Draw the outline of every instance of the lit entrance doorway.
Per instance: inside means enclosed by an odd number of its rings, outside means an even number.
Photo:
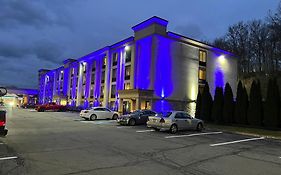
[[[146,90],[134,89],[131,89],[127,90],[122,90],[118,91],[119,95],[120,103],[119,112],[122,113],[127,113],[140,109],[151,109],[152,104],[152,100],[154,91],[152,90]]]

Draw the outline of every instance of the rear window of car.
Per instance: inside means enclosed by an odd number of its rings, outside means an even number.
[[[156,116],[165,117],[163,118],[168,118],[172,113],[173,112],[161,112],[156,114],[158,115]]]

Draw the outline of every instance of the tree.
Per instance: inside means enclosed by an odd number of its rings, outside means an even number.
[[[211,119],[217,123],[222,123],[223,121],[222,116],[223,100],[223,88],[221,87],[216,87],[215,93],[213,106],[212,109]]]
[[[264,107],[264,125],[267,127],[272,127],[277,128],[279,125],[280,119],[279,121],[280,113],[280,96],[278,86],[276,79],[270,79],[268,83],[267,92],[267,96]]]
[[[223,122],[227,124],[233,122],[234,105],[233,97],[233,93],[230,85],[228,84],[230,83],[226,83],[225,88],[224,94],[224,98],[223,102],[224,100],[223,111]]]
[[[241,124],[248,124],[247,114],[249,105],[249,103],[247,91],[245,87],[243,87],[243,91],[241,105],[242,109],[241,107]]]
[[[200,118],[201,116],[200,117],[201,110],[202,98],[201,93],[202,92],[198,91],[196,102],[196,107],[195,116],[196,118]]]
[[[250,125],[258,126],[262,126],[262,102],[260,88],[259,82],[258,84],[255,80],[252,83],[250,90],[250,99],[248,111],[248,121]]]
[[[240,124],[242,124],[242,115],[241,117],[242,111],[243,106],[242,108],[243,89],[242,83],[240,80],[237,87],[237,93],[235,107],[234,118],[234,122]]]
[[[200,118],[206,121],[211,121],[211,114],[212,106],[213,100],[212,102],[212,97],[209,91],[209,86],[207,82],[206,83],[203,90],[202,97],[202,102],[201,107]]]

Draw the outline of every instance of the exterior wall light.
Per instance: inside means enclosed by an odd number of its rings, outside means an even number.
[[[131,50],[130,49],[130,47],[129,46],[125,46],[125,51]]]
[[[218,61],[222,64],[224,64],[226,60],[225,56],[223,55],[222,55],[218,57]]]

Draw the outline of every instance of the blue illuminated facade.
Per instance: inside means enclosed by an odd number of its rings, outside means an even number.
[[[231,53],[212,46],[172,32],[167,31],[168,21],[158,17],[153,17],[133,27],[134,36],[121,41],[93,52],[75,60],[71,59],[65,60],[63,66],[53,70],[39,70],[39,99],[40,103],[45,103],[53,101],[61,104],[68,105],[85,107],[94,106],[106,106],[121,112],[128,112],[133,110],[146,108],[160,111],[173,109],[180,110],[187,110],[192,112],[197,93],[203,87],[205,82],[209,82],[211,93],[214,93],[215,87],[219,86],[223,87],[226,82],[236,87],[237,75],[237,60]]]

